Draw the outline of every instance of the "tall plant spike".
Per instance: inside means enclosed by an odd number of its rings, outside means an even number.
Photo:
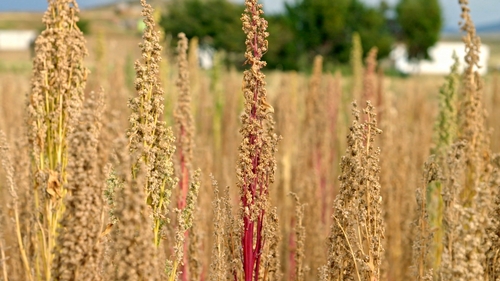
[[[189,72],[187,56],[188,40],[183,32],[179,34],[179,40],[177,49],[178,53],[178,64],[179,72],[176,84],[179,92],[178,101],[174,116],[176,124],[177,134],[178,136],[177,141],[179,149],[180,175],[179,183],[181,195],[178,202],[178,208],[183,209],[186,205],[186,199],[189,186],[189,181],[192,170],[191,164],[192,160],[194,131],[193,118],[191,112],[191,97],[189,83]]]
[[[64,199],[68,192],[67,187],[68,137],[73,130],[78,119],[84,96],[84,90],[88,73],[88,69],[84,67],[83,62],[87,52],[83,35],[77,26],[79,9],[75,0],[50,0],[43,20],[46,29],[40,34],[35,43],[35,57],[33,63],[33,72],[29,97],[28,114],[29,141],[31,145],[33,188],[35,208],[39,213],[35,215],[37,230],[37,245],[35,258],[36,278],[40,280],[51,280],[51,270],[57,236],[58,223],[62,216],[64,209]]]
[[[246,41],[245,63],[251,66],[243,73],[243,91],[245,100],[244,111],[242,115],[242,127],[240,131],[243,138],[241,143],[237,169],[238,185],[240,190],[242,211],[241,209],[242,223],[241,244],[243,256],[242,260],[245,281],[259,280],[261,258],[264,242],[263,238],[264,217],[269,209],[269,186],[274,180],[274,175],[276,164],[275,155],[278,137],[274,132],[273,107],[268,103],[267,98],[265,76],[261,70],[266,64],[262,57],[268,49],[267,32],[268,22],[260,16],[263,14],[262,4],[258,4],[257,0],[245,0],[246,7],[242,17],[243,29],[247,36]]]
[[[146,180],[144,188],[147,204],[151,207],[153,220],[154,244],[159,247],[163,228],[168,222],[168,207],[172,191],[177,184],[177,180],[174,176],[174,171],[172,158],[175,151],[173,131],[162,120],[164,93],[158,77],[161,58],[161,47],[159,43],[159,33],[155,31],[155,23],[153,17],[153,8],[144,0],[140,0],[143,8],[142,13],[146,27],[143,36],[143,41],[140,45],[143,59],[135,62],[136,78],[135,87],[138,95],[129,101],[129,106],[132,112],[130,119],[130,127],[128,132],[131,155],[139,155],[132,168],[132,175],[135,180],[140,166],[144,165]]]

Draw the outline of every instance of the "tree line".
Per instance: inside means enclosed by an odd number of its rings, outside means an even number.
[[[400,0],[395,6],[391,6],[384,0],[377,6],[370,6],[359,0],[296,0],[286,4],[284,11],[278,14],[264,15],[269,22],[269,40],[270,48],[265,57],[269,67],[287,70],[299,70],[309,67],[312,56],[322,55],[328,63],[346,63],[349,59],[353,34],[360,34],[364,55],[373,47],[377,47],[379,58],[387,57],[394,43],[403,41],[408,47],[408,54],[411,59],[419,59],[428,58],[427,50],[437,42],[442,26],[442,15],[438,0]],[[161,24],[166,34],[177,34],[183,31],[189,38],[198,37],[202,46],[210,46],[218,50],[222,50],[229,54],[242,53],[245,39],[241,31],[241,26],[238,19],[243,7],[227,0],[171,0],[162,19]]]

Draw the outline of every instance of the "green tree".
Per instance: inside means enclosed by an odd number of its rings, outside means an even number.
[[[386,9],[383,1],[380,8],[375,8],[369,7],[357,0],[352,0],[349,10],[350,17],[348,19],[347,26],[351,28],[348,39],[349,46],[348,52],[341,54],[346,57],[342,59],[346,61],[349,59],[350,52],[352,45],[352,34],[356,32],[360,35],[361,42],[363,42],[363,55],[366,56],[373,46],[378,48],[378,57],[381,58],[386,57],[391,51],[394,38],[388,27],[387,20],[385,17]]]
[[[286,14],[292,23],[292,26],[295,33],[295,43],[299,54],[306,54],[310,59],[315,55],[320,54],[328,60],[331,60],[344,63],[349,61],[350,51],[352,44],[352,34],[356,32],[360,35],[361,41],[367,43],[362,47],[365,55],[372,47],[376,46],[379,50],[379,56],[382,57],[388,55],[393,41],[393,37],[389,31],[383,9],[369,7],[359,0],[297,0],[295,3],[286,5]]]
[[[269,23],[268,31],[270,35],[268,39],[269,43],[269,49],[265,56],[268,68],[272,69],[291,70],[297,70],[297,65],[298,49],[295,43],[295,34],[289,19],[282,14],[274,14],[276,15],[265,16]]]
[[[440,33],[442,26],[442,18],[441,9],[438,0],[400,0],[396,8],[397,20],[400,26],[402,39],[406,44],[409,58],[418,60],[429,58],[428,49],[434,45],[439,39]]]
[[[162,17],[161,24],[166,34],[170,34],[175,38],[179,32],[184,32],[188,38],[198,37],[201,44],[207,44],[219,49],[229,52],[244,52],[244,35],[241,31],[241,23],[240,19],[244,6],[231,3],[226,0],[172,0],[168,6],[167,13]]]
[[[292,23],[296,39],[298,51],[303,54],[309,53],[310,57],[319,54],[325,57],[331,54],[337,46],[345,40],[345,33],[347,19],[350,15],[348,14],[349,6],[351,0],[338,0],[334,1],[328,0],[301,0],[294,3],[286,5],[286,12]]]

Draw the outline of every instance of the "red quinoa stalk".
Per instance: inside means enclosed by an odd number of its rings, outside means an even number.
[[[274,173],[276,162],[274,155],[278,138],[274,132],[274,122],[272,116],[274,109],[267,102],[265,75],[260,71],[267,63],[260,60],[267,50],[268,44],[267,21],[260,16],[263,14],[262,5],[257,3],[257,0],[245,0],[246,8],[242,17],[243,29],[247,36],[246,43],[246,63],[252,67],[244,72],[243,89],[245,100],[245,108],[242,117],[242,128],[240,132],[243,138],[240,148],[237,173],[238,173],[238,186],[241,191],[242,214],[243,226],[241,240],[243,252],[243,268],[245,281],[259,280],[261,258],[264,242],[263,237],[264,219],[268,205],[268,187],[274,180]]]

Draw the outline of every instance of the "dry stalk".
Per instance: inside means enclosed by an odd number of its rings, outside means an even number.
[[[384,226],[382,215],[382,198],[380,192],[379,175],[380,169],[378,165],[380,150],[373,147],[376,134],[381,134],[381,130],[377,128],[374,109],[368,101],[367,106],[363,111],[366,116],[366,121],[362,122],[355,102],[353,106],[353,112],[354,120],[348,136],[348,147],[341,163],[340,187],[339,194],[335,200],[334,207],[333,222],[329,242],[328,262],[326,268],[322,270],[321,278],[325,280],[352,280],[365,281],[380,280],[380,268],[383,249]]]
[[[416,236],[413,242],[413,259],[412,263],[413,275],[416,281],[433,281],[432,261],[429,256],[433,236],[432,229],[430,228],[427,202],[426,198],[427,190],[434,181],[439,180],[438,164],[434,162],[433,156],[424,164],[424,172],[422,184],[420,186],[416,191],[417,209],[418,217],[415,223],[417,230]]]
[[[24,278],[30,281],[34,279],[31,268],[31,262],[29,258],[27,249],[26,242],[23,237],[22,228],[20,217],[19,198],[17,193],[18,189],[15,178],[13,163],[11,158],[10,151],[5,134],[0,129],[0,149],[1,163],[6,174],[7,184],[9,193],[11,197],[12,210],[14,218],[16,235],[17,244],[22,261]],[[6,265],[3,270],[6,270]]]

